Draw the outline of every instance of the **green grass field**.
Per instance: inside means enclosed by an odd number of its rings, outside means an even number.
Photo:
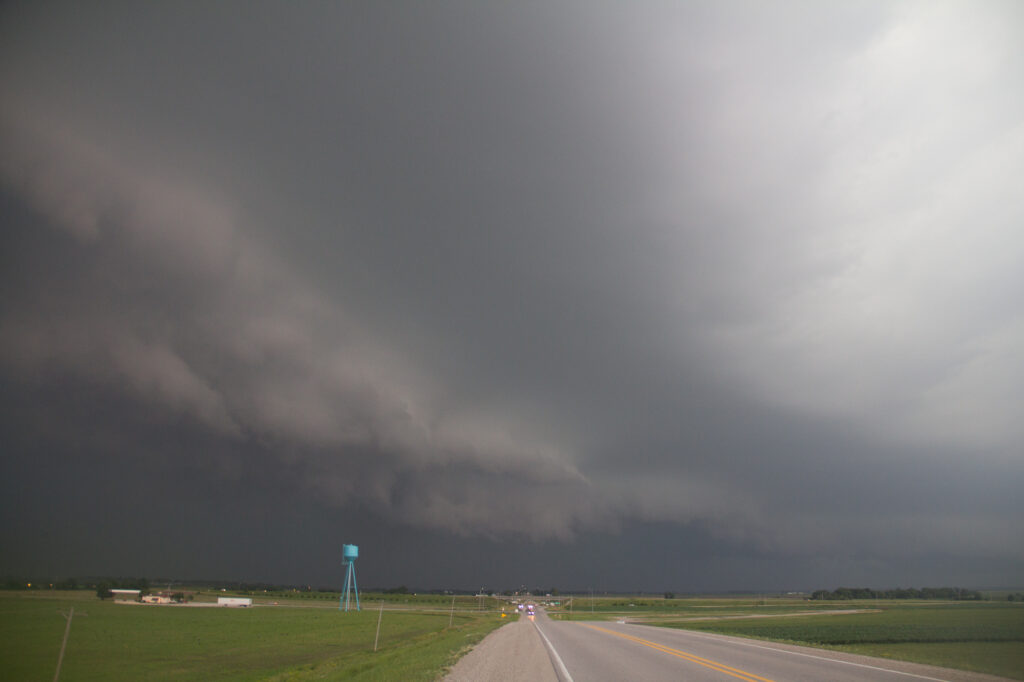
[[[378,615],[376,604],[365,604],[362,612],[341,612],[327,604],[264,606],[239,609],[115,604],[101,601],[87,591],[61,593],[33,592],[0,592],[0,679],[26,681],[53,679],[66,622],[60,613],[74,606],[75,612],[60,679],[69,681],[136,680],[433,680],[461,653],[506,621],[493,612],[456,611],[451,630],[448,612],[388,611],[383,612],[379,650],[373,651]]]

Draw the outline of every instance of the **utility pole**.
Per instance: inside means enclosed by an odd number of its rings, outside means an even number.
[[[452,627],[454,611],[455,600],[455,596],[453,594],[452,598],[450,614],[449,628],[451,628]]]

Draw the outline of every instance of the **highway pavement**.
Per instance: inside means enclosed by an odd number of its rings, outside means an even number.
[[[1003,679],[986,675],[801,647],[674,629],[618,622],[572,622],[551,620],[541,609],[535,617],[522,616],[523,624],[532,623],[544,645],[555,673],[562,682],[641,680],[674,680],[728,682],[743,680],[747,682],[912,682],[916,680],[944,680],[950,682],[979,682]]]

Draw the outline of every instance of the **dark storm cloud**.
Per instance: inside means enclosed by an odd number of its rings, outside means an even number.
[[[279,492],[461,536],[544,540],[632,528],[696,527],[725,546],[748,546],[778,557],[976,556],[981,561],[1022,562],[1019,488],[1024,329],[1020,200],[1024,64],[1012,4],[697,4],[481,6],[477,4],[203,7],[38,3],[5,7],[0,54],[5,251],[0,329],[5,397],[31,420],[53,417],[56,451],[90,433],[75,457],[112,464],[100,433],[120,443],[163,477],[177,466],[238,485],[240,471]],[[83,392],[102,404],[135,404],[132,419],[47,396]],[[10,420],[4,437],[26,449],[24,430]]]

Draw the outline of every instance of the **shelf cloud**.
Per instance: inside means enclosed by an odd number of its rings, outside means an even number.
[[[1016,3],[787,3],[763,7],[742,3],[332,5],[319,7],[102,4],[84,9],[57,2],[0,9],[0,198],[4,207],[0,285],[0,371],[6,480],[22,475],[26,491],[2,508],[6,524],[48,524],[28,500],[46,484],[32,464],[88,469],[124,491],[152,479],[210,481],[237,519],[260,513],[246,486],[265,491],[295,524],[312,515],[363,520],[399,534],[415,528],[469,547],[532,542],[553,558],[579,543],[641,527],[671,543],[681,532],[699,535],[718,559],[740,550],[771,560],[779,573],[812,560],[881,581],[897,581],[899,561],[948,561],[948,582],[1009,581],[1024,565],[1020,405],[1024,397],[1024,202],[1024,54],[1016,29],[1024,20]],[[215,504],[206,493],[169,487],[142,503],[132,493],[114,493],[106,503],[159,524],[169,508]],[[10,571],[38,570],[53,560],[12,530],[4,538]],[[109,546],[114,527],[76,497],[67,503],[91,519],[98,547]],[[97,554],[73,570],[109,570]],[[235,570],[182,562],[178,571]],[[152,557],[139,570],[163,571]]]

